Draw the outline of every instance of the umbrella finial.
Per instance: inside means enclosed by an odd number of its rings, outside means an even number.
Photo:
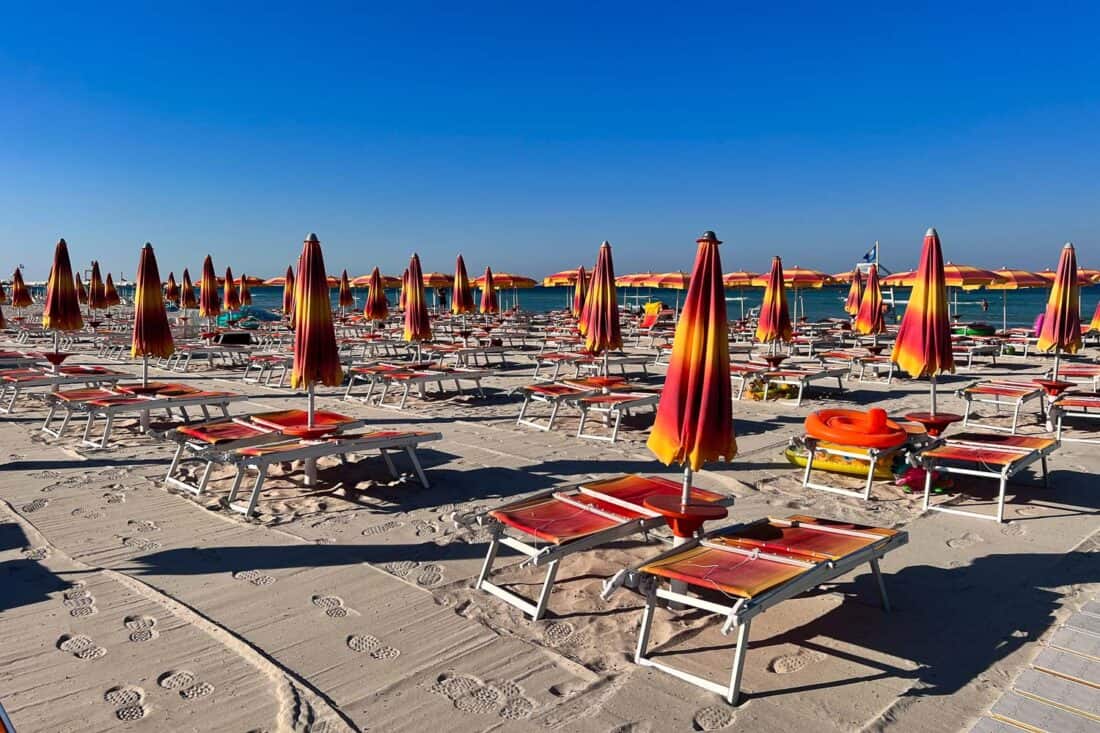
[[[60,237],[57,244],[63,246],[67,246],[66,240],[62,237],[61,239]]]
[[[601,245],[601,247],[609,247],[611,246],[608,240],[604,240]]]
[[[315,232],[311,232],[306,236],[305,242],[310,243],[319,243],[319,239]]]
[[[933,236],[938,237],[938,233],[934,227],[929,227],[925,235],[926,237]]]
[[[1073,249],[1074,247],[1073,243],[1067,241],[1064,245],[1064,249],[1069,248],[1069,249]]]
[[[717,244],[722,244],[721,240],[718,240],[714,231],[707,230],[697,239],[697,243],[708,242],[713,242]]]

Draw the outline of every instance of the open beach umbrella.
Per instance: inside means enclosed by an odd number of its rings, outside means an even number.
[[[1057,381],[1061,354],[1066,353],[1072,354],[1077,352],[1082,345],[1080,315],[1080,284],[1074,247],[1072,243],[1065,243],[1060,258],[1056,277],[1053,282],[1045,311],[1045,316],[1038,340],[1037,350],[1044,352],[1054,352],[1055,358],[1054,369],[1052,378]]]
[[[163,299],[167,302],[173,303],[179,306],[180,300],[180,291],[174,277],[174,273],[170,272],[168,279],[164,287]]]
[[[475,306],[467,272],[463,257],[459,254],[456,260],[456,267],[453,282],[451,305],[451,312],[455,315],[463,315],[475,312]]]
[[[484,275],[480,278],[477,281],[481,290],[479,312],[484,315],[494,314],[498,313],[500,309],[493,274],[490,267],[487,265]]]
[[[223,283],[223,295],[222,310],[228,313],[231,313],[240,309],[241,303],[238,291],[232,273],[231,268],[227,267],[225,277]]]
[[[603,374],[607,373],[607,356],[610,351],[622,348],[621,330],[612,256],[611,245],[605,240],[601,245],[592,277],[584,311],[585,327],[585,350],[592,354],[604,354]]]
[[[33,300],[29,291],[25,284],[20,270],[18,268],[13,272],[11,287],[11,296],[12,306],[16,308],[26,308],[33,304]]]
[[[644,281],[641,284],[647,287],[663,289],[670,289],[676,291],[674,311],[678,314],[680,305],[680,291],[687,290],[690,280],[690,276],[682,271],[675,272],[659,273]]]
[[[894,363],[913,378],[929,377],[930,381],[930,412],[933,416],[937,413],[936,392],[936,378],[938,374],[955,371],[952,347],[943,259],[940,241],[935,228],[929,228],[925,235],[922,254],[910,298],[900,324],[892,354]]]
[[[78,302],[85,305],[88,301],[88,293],[82,281],[78,272],[74,274],[74,285],[76,290]],[[0,303],[6,302],[6,297],[2,291],[2,287],[0,287]]]
[[[1043,278],[1048,286],[1054,283],[1058,276],[1058,272],[1049,268],[1046,268],[1035,273],[1039,277]],[[1085,285],[1090,284],[1090,278],[1079,269],[1077,275],[1077,281],[1079,285]]]
[[[875,336],[874,341],[877,345],[877,335],[884,332],[886,327],[883,309],[883,299],[876,265],[871,265],[867,274],[867,280],[855,319],[853,327],[856,333]]]
[[[83,324],[69,257],[65,240],[60,238],[55,248],[54,258],[48,282],[45,302],[42,318],[43,329],[53,331],[54,339],[54,354],[59,353],[59,332],[64,331],[73,331],[83,329]],[[55,363],[55,371],[59,364]]]
[[[734,271],[723,275],[722,278],[724,288],[729,289],[737,288],[738,292],[738,299],[740,306],[740,320],[744,321],[745,317],[745,301],[743,289],[752,285],[752,281],[755,275],[746,271]]]
[[[773,354],[778,343],[790,341],[793,333],[786,297],[783,267],[780,256],[774,256],[771,269],[766,280],[764,296],[760,311],[755,337],[758,342],[772,345]],[[758,282],[754,279],[754,285]]]
[[[850,286],[848,294],[844,306],[845,312],[852,316],[856,316],[859,312],[863,295],[863,277],[858,267],[856,267],[849,276]]]
[[[588,286],[590,278],[586,275],[584,267],[578,268],[579,275],[575,281],[573,296],[571,306],[571,312],[574,318],[580,319],[582,313],[588,290]]]
[[[537,287],[538,283],[535,279],[522,275],[511,273],[499,272],[494,274],[494,285],[499,291],[506,290],[513,290],[513,298],[512,307],[518,309],[519,305],[518,296],[518,289],[528,289]]]
[[[338,304],[341,309],[349,308],[354,306],[354,298],[346,269],[342,271],[339,283]]]
[[[891,274],[880,279],[880,285],[888,287],[912,287],[915,283],[917,275],[916,271],[904,271]]]
[[[378,267],[375,267],[372,273],[363,316],[373,321],[383,321],[387,318],[389,310],[388,302],[383,284],[382,277]]]
[[[113,307],[121,304],[121,298],[114,284],[112,276],[110,272],[108,272],[104,284],[104,297],[108,307]]]
[[[204,261],[200,284],[199,311],[200,318],[215,319],[221,312],[221,302],[218,296],[217,278],[214,270],[211,256],[207,255]]]
[[[454,283],[454,278],[446,273],[436,272],[431,272],[422,274],[422,280],[424,288],[430,288],[435,289],[452,287]]]
[[[92,261],[89,285],[88,302],[89,308],[93,310],[106,309],[108,306],[106,299],[105,286],[102,279],[98,261]]]
[[[406,289],[406,306],[404,316],[403,339],[407,342],[420,342],[432,339],[432,334],[418,254],[414,253],[410,260]]]
[[[1002,294],[1002,331],[1007,331],[1007,291],[1013,290],[1048,287],[1048,281],[1034,273],[1023,270],[1015,270],[1005,267],[992,271],[998,278],[986,286],[989,290],[1000,290]]]
[[[199,304],[195,294],[195,289],[189,274],[189,270],[185,268],[182,276],[180,298],[180,307],[185,310],[194,309],[198,308]]]
[[[283,283],[282,309],[284,317],[289,320],[293,320],[294,310],[294,303],[295,281],[293,267],[288,265],[285,275],[282,279]]]
[[[239,299],[241,306],[252,305],[252,300],[249,288],[249,279],[246,275],[242,274],[238,281],[239,289]]]
[[[315,401],[315,385],[319,383],[333,388],[341,384],[344,376],[339,357],[333,322],[329,288],[320,243],[315,233],[310,233],[305,240],[300,258],[294,294],[296,328],[294,341],[293,362],[290,384],[293,389],[305,389],[308,394],[307,427],[311,429],[314,425]],[[307,478],[311,483],[310,469],[307,464]]]
[[[131,357],[142,357],[142,386],[148,386],[148,357],[166,358],[174,354],[174,344],[164,304],[158,267],[152,245],[147,242],[142,250],[137,271],[134,304],[134,319],[131,350]]]
[[[713,232],[707,231],[697,240],[698,248],[682,313],[676,327],[672,352],[653,427],[647,442],[649,448],[663,464],[680,463],[684,468],[682,503],[689,502],[692,472],[701,468],[704,463],[722,459],[729,461],[736,455],[737,447],[733,428],[731,388],[729,374],[729,350],[728,327],[718,239]]]
[[[544,277],[542,283],[544,287],[567,287],[572,286],[577,282],[579,275],[579,270],[573,269],[558,272]]]

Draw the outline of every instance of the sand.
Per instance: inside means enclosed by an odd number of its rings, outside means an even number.
[[[548,433],[515,427],[518,400],[508,391],[530,380],[530,351],[513,349],[506,369],[486,382],[486,395],[412,400],[404,412],[341,401],[338,390],[321,390],[317,406],[364,418],[371,427],[439,431],[443,437],[420,451],[432,488],[421,488],[400,456],[395,480],[376,456],[345,464],[322,460],[319,487],[306,487],[293,467],[275,470],[252,520],[223,507],[232,473],[220,469],[203,498],[166,490],[162,481],[172,451],[122,422],[106,451],[76,449],[74,440],[44,440],[38,430],[44,411],[31,400],[0,422],[0,556],[5,592],[0,608],[0,699],[20,731],[153,730],[191,731],[496,730],[626,731],[751,729],[761,731],[966,730],[989,711],[1061,623],[1100,587],[1095,448],[1068,442],[1051,458],[1052,487],[1012,486],[1005,524],[922,512],[918,498],[879,482],[870,502],[805,490],[781,452],[811,408],[875,403],[895,414],[926,407],[924,383],[848,382],[844,394],[815,389],[803,406],[745,400],[734,404],[740,454],[735,461],[697,473],[697,485],[736,497],[729,522],[801,513],[906,529],[910,542],[882,563],[895,612],[882,613],[867,569],[778,606],[753,622],[740,706],[728,707],[713,695],[631,662],[642,599],[627,590],[602,601],[601,580],[661,547],[634,538],[563,561],[547,619],[536,622],[471,586],[486,549],[487,532],[450,521],[555,485],[630,471],[675,476],[654,461],[644,446],[650,415],[630,419],[616,445],[576,439],[576,417],[565,410],[559,427]],[[714,616],[660,610],[652,642],[679,665],[719,681],[727,676],[733,645]],[[245,413],[305,402],[301,395],[242,383],[238,371],[204,368],[183,376],[152,370],[153,377],[248,393],[232,410]],[[1039,373],[1020,360],[1007,359],[943,380],[941,409],[961,409],[951,391],[980,377]],[[509,556],[500,560],[497,581],[531,595],[542,575]],[[991,511],[989,486],[964,501]],[[1041,432],[1036,414],[1029,413],[1022,432]]]

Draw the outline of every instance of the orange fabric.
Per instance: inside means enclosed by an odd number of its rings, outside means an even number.
[[[378,321],[384,321],[388,315],[388,303],[379,268],[375,267],[372,272],[370,278],[368,294],[364,308],[364,317]]]
[[[1052,284],[1042,328],[1038,338],[1037,350],[1045,352],[1076,353],[1082,345],[1080,315],[1080,288],[1075,250],[1072,244],[1068,243],[1063,247],[1056,276]]]
[[[588,352],[596,354],[622,348],[621,327],[620,323],[611,247],[608,241],[604,241],[601,245],[586,301],[583,319],[584,325],[585,347]]]
[[[8,296],[6,292],[3,287],[2,282],[0,282],[0,305],[7,304],[9,301]],[[78,294],[81,288],[81,284],[79,280],[79,275],[77,274],[75,278],[78,288]],[[84,302],[83,300],[80,302]]]
[[[105,301],[109,307],[117,306],[121,303],[121,299],[114,284],[111,273],[108,272],[105,282],[104,289],[104,295]]]
[[[54,259],[49,278],[42,320],[42,327],[49,330],[70,331],[82,329],[83,324],[69,256],[65,239],[60,239],[56,245]]]
[[[403,339],[408,342],[431,340],[432,332],[429,318],[419,257],[415,252],[411,258],[408,270],[408,277],[406,285],[406,299],[405,306]]]
[[[852,316],[856,316],[860,310],[863,294],[863,277],[858,267],[856,267],[851,274],[850,286],[847,298],[844,305],[845,312]]]
[[[697,470],[706,462],[723,458],[728,461],[736,455],[737,447],[733,428],[727,319],[718,240],[711,235],[698,240],[698,249],[691,280],[677,327],[666,378],[653,427],[647,445],[657,458],[666,465],[676,462]]]
[[[158,268],[152,244],[146,243],[141,252],[136,278],[134,317],[131,351],[131,356],[167,357],[174,353],[175,348],[164,305]]]
[[[463,257],[459,254],[456,261],[455,275],[453,279],[451,310],[452,314],[459,315],[475,312],[475,306],[467,272]]]
[[[227,267],[224,280],[222,310],[229,312],[239,310],[241,306],[240,297],[232,273],[231,268]]]
[[[78,302],[85,305],[88,301],[88,293],[80,277],[79,272],[74,273],[74,284],[76,289]],[[3,292],[2,288],[0,288],[0,303],[6,302],[6,297]]]
[[[399,296],[399,309],[403,311],[406,307],[408,292],[409,271],[407,267],[402,275]]]
[[[184,268],[180,290],[180,299],[179,304],[182,309],[194,309],[198,308],[198,303],[195,293],[195,289],[190,277],[188,269]]]
[[[341,272],[338,295],[338,305],[343,308],[349,308],[354,306],[354,298],[346,269]]]
[[[777,256],[773,258],[771,270],[767,278],[765,291],[755,335],[756,340],[762,343],[770,343],[778,341],[790,341],[793,332],[786,298],[784,274],[781,258]]]
[[[221,313],[221,303],[218,297],[217,288],[217,278],[215,273],[211,256],[207,255],[204,261],[200,284],[199,313],[200,317],[215,318]]]
[[[877,267],[873,264],[869,269],[866,283],[853,328],[858,334],[869,335],[879,334],[886,331],[886,327],[883,309],[883,301]]]
[[[174,303],[178,305],[180,302],[180,291],[174,277],[174,273],[170,272],[168,279],[164,287],[164,293],[163,297],[166,302]]]
[[[251,295],[250,293],[248,279],[246,275],[242,274],[239,280],[238,286],[239,290],[239,300],[241,305],[251,305],[252,301]]]
[[[320,243],[315,234],[311,233],[304,243],[299,263],[295,294],[295,322],[294,359],[290,382],[292,388],[302,389],[318,382],[327,386],[338,386],[343,380],[343,370],[340,363],[333,323],[329,290]]]
[[[33,304],[33,300],[25,284],[20,270],[16,269],[13,273],[11,291],[11,303],[14,308],[23,308],[28,307]]]
[[[574,292],[572,302],[571,312],[574,318],[581,318],[582,313],[588,290],[588,277],[583,266],[577,269],[577,278],[574,287]]]
[[[479,312],[485,315],[499,313],[499,307],[498,296],[495,286],[493,274],[491,268],[487,266],[480,285],[481,293]]]
[[[893,361],[913,378],[931,377],[944,372],[955,372],[955,367],[951,344],[951,330],[949,321],[946,289],[940,240],[935,229],[930,228],[925,235],[922,256],[908,304],[900,325],[892,354]]]
[[[106,301],[104,284],[101,275],[98,261],[93,261],[91,271],[89,286],[89,290],[88,307],[94,310],[99,309],[105,309],[108,305]]]

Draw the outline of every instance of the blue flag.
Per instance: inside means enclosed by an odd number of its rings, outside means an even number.
[[[874,262],[877,257],[877,251],[878,243],[876,242],[865,254],[862,258],[864,262]]]

